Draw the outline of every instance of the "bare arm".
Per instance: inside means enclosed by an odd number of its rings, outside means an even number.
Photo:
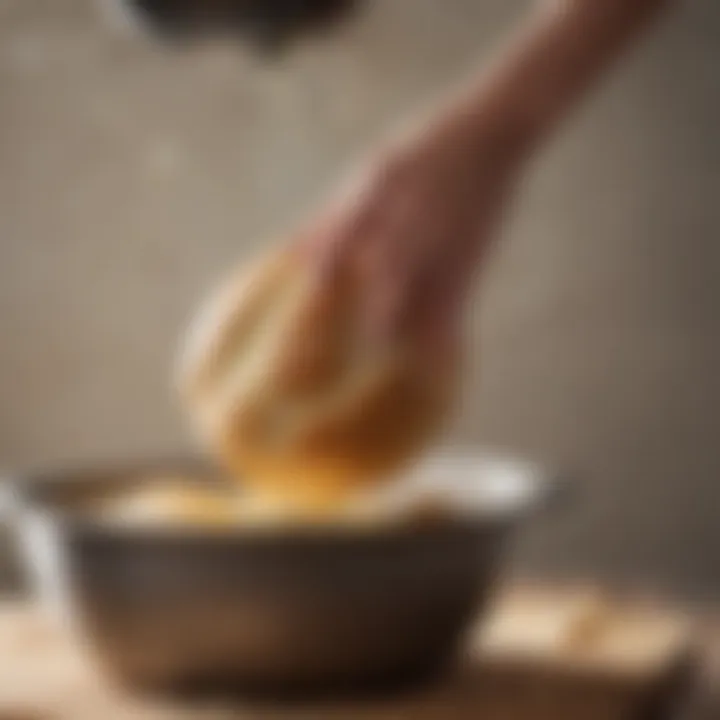
[[[319,264],[355,266],[361,274],[369,323],[384,327],[382,332],[402,332],[410,325],[424,332],[454,335],[469,289],[486,251],[491,245],[527,161],[605,70],[671,0],[539,0],[529,18],[485,70],[412,128],[407,129],[376,156],[351,193],[335,199],[303,235],[315,252]]]
[[[461,90],[460,95],[436,115],[431,129],[427,129],[426,141],[438,140],[443,143],[462,144],[466,150],[476,148],[478,160],[484,164],[488,141],[494,143],[502,158],[526,159],[563,120],[576,104],[631,42],[670,4],[672,0],[540,0],[529,19],[507,43],[490,66]]]

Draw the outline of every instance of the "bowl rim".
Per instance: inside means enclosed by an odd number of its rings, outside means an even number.
[[[222,524],[212,527],[182,523],[120,523],[83,513],[69,511],[52,498],[52,489],[74,487],[80,490],[94,484],[104,488],[132,477],[143,483],[155,474],[159,477],[177,474],[179,480],[189,482],[204,475],[218,477],[218,470],[206,458],[179,454],[118,461],[69,464],[63,468],[33,470],[14,473],[0,481],[0,485],[12,499],[10,515],[17,517],[31,515],[82,536],[120,540],[177,542],[196,544],[236,541],[270,544],[289,541],[302,543],[371,541],[378,540],[465,535],[514,526],[563,498],[569,485],[565,476],[546,470],[539,464],[518,455],[480,450],[463,451],[458,448],[444,448],[430,453],[420,460],[418,466],[449,462],[511,467],[526,472],[526,488],[522,496],[508,507],[460,510],[447,521],[419,523],[384,521],[373,523],[340,522],[271,524],[266,525]]]

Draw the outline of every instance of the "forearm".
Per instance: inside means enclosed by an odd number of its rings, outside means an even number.
[[[671,0],[541,0],[530,20],[508,44],[495,63],[479,78],[470,83],[436,120],[434,135],[465,146],[466,151],[471,151],[474,143],[486,154],[488,143],[513,161],[526,159],[567,115],[582,96],[633,39],[641,33]]]

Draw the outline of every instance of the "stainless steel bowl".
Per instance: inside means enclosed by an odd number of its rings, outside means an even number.
[[[205,531],[196,528],[117,526],[102,523],[83,510],[102,497],[153,477],[181,476],[201,477],[208,471],[193,463],[173,462],[41,474],[10,481],[9,496],[27,566],[42,601],[76,625],[111,675],[137,688],[229,688],[266,692],[359,690],[411,682],[443,668],[454,658],[468,623],[475,617],[493,588],[503,550],[517,523],[553,495],[558,485],[532,465],[518,461],[449,455],[433,458],[421,469],[424,480],[445,485],[457,506],[452,520],[424,526],[398,523],[375,528],[284,528],[270,532],[239,528]]]

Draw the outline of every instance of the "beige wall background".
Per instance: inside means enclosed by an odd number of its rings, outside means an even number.
[[[297,48],[281,62],[267,65],[236,47],[169,52],[145,40],[118,37],[99,21],[94,3],[87,0],[0,0],[0,467],[11,468],[170,451],[188,446],[188,437],[168,387],[168,369],[176,339],[195,301],[225,267],[254,252],[332,187],[348,164],[403,112],[432,97],[474,65],[527,5],[519,0],[375,0],[355,22],[320,43]],[[672,587],[683,592],[720,591],[720,404],[718,307],[720,303],[720,4],[711,0],[690,0],[621,67],[538,163],[478,302],[473,325],[473,373],[453,436],[456,441],[510,447],[577,470],[583,488],[574,505],[523,535],[517,563],[540,570],[602,575]]]

